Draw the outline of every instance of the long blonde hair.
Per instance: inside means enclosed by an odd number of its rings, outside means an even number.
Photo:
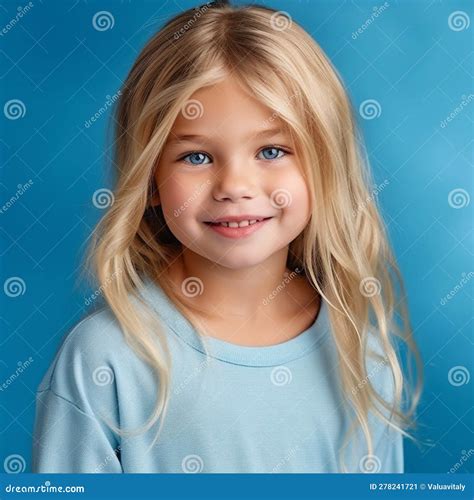
[[[123,86],[116,111],[115,156],[117,179],[113,204],[94,230],[85,267],[99,283],[105,299],[115,315],[129,344],[156,372],[159,389],[153,413],[138,433],[149,429],[160,419],[160,424],[152,446],[158,438],[169,402],[171,356],[160,320],[141,294],[146,276],[154,279],[204,338],[205,331],[194,313],[199,310],[181,295],[165,273],[180,253],[181,245],[166,225],[161,208],[150,206],[155,189],[154,174],[163,147],[178,114],[183,111],[195,91],[221,81],[230,74],[237,78],[288,127],[300,153],[305,177],[312,200],[312,216],[306,228],[289,246],[288,268],[304,270],[305,277],[329,304],[329,316],[339,361],[340,378],[345,398],[354,411],[355,417],[345,443],[356,428],[362,429],[370,456],[373,452],[373,438],[369,423],[369,412],[397,431],[412,439],[408,429],[415,426],[414,416],[422,385],[422,364],[411,330],[402,278],[390,248],[371,188],[373,184],[351,104],[339,75],[316,42],[286,14],[260,5],[232,6],[226,2],[215,2],[185,11],[173,18],[150,39],[137,58]],[[373,387],[365,363],[369,332],[374,332],[383,350],[382,362],[390,369],[394,391],[392,400],[386,402]],[[416,361],[417,385],[413,383],[412,364],[405,375],[397,351],[396,340],[404,341],[411,359]],[[121,435],[134,435],[137,431],[119,429],[111,425]],[[400,328],[394,320],[397,312],[402,320]],[[395,294],[396,282],[400,288],[398,301]]]

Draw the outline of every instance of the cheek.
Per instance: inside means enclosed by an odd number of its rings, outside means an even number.
[[[177,175],[173,175],[164,180],[159,183],[160,189],[160,201],[166,223],[177,238],[184,243],[186,236],[192,232],[192,221],[196,219],[197,208],[200,202],[200,191],[196,189],[195,182]]]
[[[172,215],[176,211],[180,213],[183,211],[184,207],[189,205],[185,201],[190,198],[188,183],[184,180],[177,178],[179,177],[175,175],[169,177],[164,180],[159,180],[160,200],[164,214]]]
[[[300,171],[296,169],[276,179],[271,196],[271,201],[273,206],[282,210],[282,216],[287,220],[291,219],[294,224],[301,220],[303,224],[308,220],[310,211],[309,192],[305,180]]]

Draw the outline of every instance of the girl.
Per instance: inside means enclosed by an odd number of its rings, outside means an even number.
[[[38,389],[33,458],[34,472],[403,472],[403,435],[408,436],[420,392],[421,370],[414,386],[402,369],[398,346],[402,340],[420,363],[408,320],[403,284],[369,188],[371,183],[366,161],[357,146],[359,138],[348,97],[338,74],[314,40],[285,13],[255,5],[238,7],[216,1],[185,12],[172,19],[144,46],[122,89],[116,117],[116,161],[118,178],[112,206],[96,229],[87,264],[92,264],[107,306],[82,320],[67,336]],[[395,300],[395,278],[400,285],[400,301]],[[404,323],[399,327],[394,319],[397,312]]]

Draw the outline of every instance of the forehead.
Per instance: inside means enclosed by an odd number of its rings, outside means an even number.
[[[258,100],[245,89],[241,87],[236,80],[230,78],[215,85],[199,89],[184,104],[171,130],[169,142],[175,142],[176,137],[199,135],[206,136],[226,136],[230,135],[243,138],[260,134],[264,134],[266,130],[271,130],[275,134],[278,129],[281,135],[287,132],[286,124],[280,119],[274,111]]]

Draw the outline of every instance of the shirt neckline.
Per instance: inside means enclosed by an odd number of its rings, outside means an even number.
[[[321,305],[316,319],[308,328],[293,338],[278,344],[266,346],[246,346],[233,343],[212,337],[207,337],[205,341],[209,355],[214,358],[230,363],[247,366],[273,366],[280,365],[299,358],[316,349],[329,337],[330,329],[330,323],[328,313],[328,305],[322,296]],[[143,279],[145,284],[144,294],[151,305],[169,328],[180,338],[194,349],[204,354],[206,353],[199,335],[194,327],[169,298],[158,283],[147,276]]]

